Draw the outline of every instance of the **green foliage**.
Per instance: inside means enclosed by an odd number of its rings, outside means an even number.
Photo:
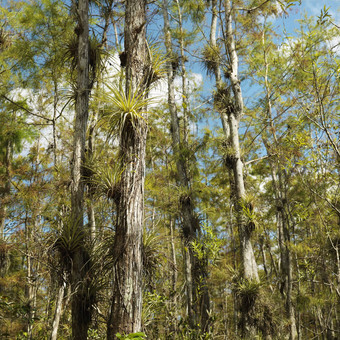
[[[196,257],[201,261],[208,258],[209,263],[214,264],[218,259],[220,255],[221,245],[222,247],[223,241],[218,236],[216,232],[211,225],[202,224],[201,229],[201,236],[197,239],[191,242],[191,245]]]
[[[79,228],[79,219],[69,216],[65,218],[60,217],[63,222],[61,227],[58,227],[57,232],[58,237],[55,243],[55,246],[66,259],[66,261],[69,261],[69,257],[71,257],[77,249],[83,248],[84,234],[84,230],[81,228]]]
[[[147,282],[152,282],[152,281],[160,262],[161,264],[164,260],[164,255],[161,249],[158,248],[164,236],[159,234],[158,232],[151,232],[144,229],[143,238],[143,248],[142,253],[143,267],[143,271]]]
[[[234,152],[220,129],[219,114],[233,113],[234,98],[231,87],[229,61],[225,49],[225,21],[219,20],[217,48],[200,44],[208,39],[204,25],[210,21],[207,0],[171,2],[173,53],[171,63],[177,77],[179,64],[183,61],[189,74],[195,61],[203,58],[210,75],[220,63],[225,83],[216,88],[205,78],[203,88],[187,95],[177,106],[181,137],[186,136],[179,153],[174,152],[171,138],[169,109],[162,96],[159,101],[150,100],[144,87],[164,78],[166,62],[154,23],[160,13],[149,3],[148,33],[158,37],[148,48],[148,63],[143,66],[144,78],[138,88],[125,92],[123,71],[104,75],[111,81],[107,87],[102,81],[103,67],[108,51],[114,56],[113,45],[120,51],[121,25],[124,16],[122,3],[97,2],[90,20],[90,82],[96,81],[90,106],[92,142],[83,167],[86,187],[84,217],[93,208],[96,224],[95,237],[77,227],[79,222],[69,216],[73,107],[69,106],[66,95],[75,76],[70,70],[76,63],[75,21],[64,2],[53,0],[32,1],[5,1],[0,7],[0,217],[6,236],[0,240],[0,338],[28,338],[27,326],[29,318],[33,328],[32,339],[44,339],[49,336],[58,286],[68,280],[72,254],[81,247],[85,247],[89,258],[90,276],[95,278],[87,287],[87,294],[96,297],[93,321],[88,333],[89,339],[104,339],[106,322],[109,317],[114,265],[118,255],[112,251],[115,240],[116,209],[122,172],[116,140],[108,140],[126,129],[132,134],[138,131],[140,124],[149,129],[146,151],[143,252],[143,328],[151,339],[239,339],[248,325],[256,327],[257,338],[288,338],[289,321],[285,310],[287,274],[282,270],[286,252],[290,252],[292,271],[292,304],[301,330],[300,337],[308,339],[320,334],[327,336],[335,328],[339,313],[337,269],[340,240],[339,231],[339,159],[338,155],[339,99],[339,81],[338,30],[331,16],[333,9],[325,6],[318,17],[300,18],[300,27],[291,37],[278,33],[273,15],[287,15],[297,1],[265,2],[257,0],[235,2],[232,15],[244,97],[245,113],[239,122],[240,139],[246,194],[237,207],[232,200]],[[181,218],[179,202],[194,203],[197,220],[202,227],[190,244],[191,255],[195,256],[194,270],[208,269],[201,281],[193,283],[199,300],[204,289],[208,290],[211,303],[208,313],[210,330],[199,330],[199,320],[188,320],[187,303],[187,277]],[[257,228],[252,239],[261,282],[245,280],[240,265],[241,247],[237,225],[237,212],[241,207],[245,225]],[[70,296],[66,286],[58,339],[68,339],[71,333]],[[30,319],[27,292],[30,286],[37,292],[34,318]],[[179,159],[185,163],[188,186],[180,186],[176,163]],[[107,33],[107,44],[101,44],[102,25],[108,16],[112,22]],[[119,339],[145,339],[144,332],[127,335],[117,334]],[[182,41],[186,54],[181,61],[177,54]],[[183,30],[177,25],[181,9]],[[27,273],[28,258],[32,265],[32,274]],[[179,85],[176,89],[176,99],[182,95]],[[219,15],[224,15],[222,1]],[[280,229],[283,217],[285,230]]]
[[[145,333],[141,332],[136,332],[138,333],[131,333],[127,335],[123,334],[123,335],[119,333],[116,334],[116,337],[121,340],[135,339],[136,340],[142,340],[146,339],[146,337]]]
[[[220,65],[221,61],[221,53],[220,48],[219,46],[213,47],[209,45],[205,45],[205,46],[202,51],[202,55],[203,57],[204,63],[207,73],[207,74],[214,75],[215,69]]]
[[[110,92],[103,94],[103,102],[106,102],[107,104],[103,118],[105,122],[109,127],[109,131],[111,135],[121,134],[124,128],[131,128],[138,133],[136,129],[140,121],[146,123],[147,105],[151,104],[153,99],[147,97],[147,91],[139,87],[133,91],[131,86],[127,94],[126,94],[122,84],[118,87],[105,84]]]
[[[84,177],[89,187],[91,193],[98,197],[105,197],[112,200],[116,203],[119,201],[120,193],[120,180],[124,169],[121,169],[120,162],[116,160],[105,158],[103,152],[101,152],[86,158],[84,169]]]
[[[200,23],[205,19],[205,11],[207,6],[207,2],[203,0],[191,1],[184,1],[182,2],[183,8],[183,12],[191,17],[193,21],[194,22],[199,24]]]
[[[104,340],[105,338],[99,334],[98,330],[94,329],[91,329],[91,327],[88,331],[88,335],[87,339],[90,340]]]
[[[102,44],[96,36],[91,35],[89,38],[89,69],[90,77],[89,82],[91,89],[99,74],[100,75],[103,72],[106,58],[107,58],[108,54],[103,48]],[[76,35],[72,35],[69,39],[64,50],[64,61],[71,65],[71,70],[74,72],[76,69],[78,61],[78,38]]]
[[[142,322],[145,328],[150,327],[154,323],[158,323],[156,322],[162,321],[164,310],[166,306],[167,301],[165,296],[159,295],[156,291],[150,292],[151,291],[146,291],[143,296]]]
[[[148,46],[149,58],[151,59],[150,63],[151,68],[148,73],[147,76],[148,78],[147,82],[150,88],[151,85],[157,82],[166,76],[166,66],[169,60],[169,59],[165,57],[164,52],[159,48],[158,44],[153,44],[149,47],[149,44]]]
[[[319,15],[318,18],[317,23],[320,25],[322,25],[326,23],[331,17],[331,14],[330,16],[329,11],[330,7],[326,7],[326,5],[325,4],[323,9],[321,9],[320,17]]]

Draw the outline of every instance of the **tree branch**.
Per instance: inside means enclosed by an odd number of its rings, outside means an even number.
[[[17,106],[18,108],[23,110],[29,114],[39,118],[42,119],[46,120],[50,122],[54,121],[53,120],[49,118],[47,118],[38,114],[34,113],[20,104],[7,97],[6,95],[1,95],[1,97],[13,104]]]

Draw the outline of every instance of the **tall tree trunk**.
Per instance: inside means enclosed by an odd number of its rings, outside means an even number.
[[[229,132],[230,132],[229,144],[231,148],[231,152],[228,156],[233,173],[234,189],[234,201],[237,217],[238,232],[240,241],[241,251],[241,261],[243,272],[243,280],[259,282],[258,270],[251,241],[253,229],[252,224],[247,224],[245,214],[243,209],[245,196],[245,192],[243,172],[243,164],[241,158],[241,154],[239,142],[239,122],[243,114],[243,100],[240,82],[238,75],[238,58],[235,46],[235,42],[232,24],[232,8],[230,0],[225,0],[225,41],[226,51],[229,62],[229,76],[233,97],[230,108],[227,108]],[[241,317],[243,328],[243,336],[247,339],[251,339],[255,338],[257,331],[256,326],[250,317],[252,305],[256,304],[254,300],[251,304],[241,301],[238,303],[242,305],[241,312]]]
[[[144,182],[145,174],[145,151],[147,131],[146,121],[148,117],[142,112],[144,119],[137,119],[133,125],[130,120],[125,121],[120,138],[120,159],[122,167],[122,172],[120,184],[120,196],[117,211],[117,224],[114,245],[115,263],[114,267],[115,273],[111,311],[108,323],[107,334],[107,339],[114,339],[116,332],[128,334],[129,333],[141,331],[142,291],[142,249]],[[148,73],[146,35],[146,0],[126,0],[124,40],[126,59],[126,93],[147,90]]]
[[[239,122],[243,114],[243,101],[240,83],[238,76],[238,61],[232,27],[232,10],[230,0],[225,0],[226,22],[226,48],[230,63],[230,71],[229,73],[231,85],[234,97],[232,110],[229,110],[228,115],[228,122],[230,133],[230,141],[233,152],[232,159],[234,179],[236,198],[236,205],[239,235],[241,244],[242,258],[242,262],[244,274],[244,278],[251,280],[259,280],[256,262],[251,242],[251,237],[252,231],[245,223],[245,218],[241,203],[245,196],[245,192],[243,174],[243,164],[241,158],[239,142],[239,134],[238,130],[239,126]]]
[[[95,201],[94,192],[90,189],[88,193],[89,198],[87,205],[87,213],[89,225],[90,234],[91,242],[94,243],[97,235],[96,226]],[[87,156],[89,160],[92,160],[95,152],[94,146],[95,142],[96,129],[98,120],[98,108],[93,113],[89,124],[88,133],[88,145]],[[113,6],[114,0],[110,0],[103,4],[104,21],[104,25],[102,33],[100,48],[107,45],[107,33],[109,28],[110,20],[113,10]],[[93,79],[92,83],[100,77],[98,73],[103,70],[95,69],[93,73]],[[93,173],[90,168],[88,179],[87,177],[87,183],[91,182],[92,177]],[[97,81],[96,86],[97,92],[99,89],[100,83],[101,82]]]
[[[275,189],[275,196],[277,204],[277,225],[279,240],[282,282],[281,291],[285,297],[286,313],[289,321],[290,337],[291,340],[295,340],[297,337],[297,331],[295,318],[295,314],[292,302],[292,291],[293,287],[292,283],[293,279],[292,268],[292,258],[290,248],[290,233],[288,211],[288,199],[285,193],[286,192],[284,184],[284,172],[279,160],[275,161],[270,161],[273,185]],[[270,123],[270,130],[272,133],[276,147],[279,148],[279,143],[276,135],[276,131],[273,123],[272,114],[271,90],[268,79],[268,73],[269,65],[265,45],[265,32],[263,29],[262,36],[263,54],[265,66],[265,73],[264,78],[266,95],[268,120]],[[267,141],[264,138],[264,144],[267,150],[267,154],[270,154],[270,149]]]
[[[35,316],[36,311],[37,293],[37,280],[36,273],[38,272],[37,265],[36,257],[34,253],[34,244],[33,244],[36,232],[36,217],[39,214],[32,212],[31,219],[26,212],[25,225],[26,251],[26,278],[25,295],[27,302],[28,315],[27,318],[27,339],[33,339],[33,327]]]
[[[181,91],[182,89],[183,113],[183,119],[184,123],[183,134],[183,138],[182,142],[187,148],[188,144],[188,118],[189,106],[187,86],[187,74],[185,64],[186,59],[184,48],[184,35],[183,28],[182,11],[181,6],[179,0],[174,0],[176,1],[178,17],[178,22],[180,34],[179,35],[180,59],[179,58],[180,64],[182,86]]]
[[[170,61],[167,66],[168,88],[168,102],[171,120],[171,125],[172,147],[176,160],[176,164],[180,185],[187,189],[188,189],[188,181],[184,162],[180,159],[181,141],[180,129],[175,100],[175,87],[174,85],[175,71]],[[186,287],[187,314],[191,327],[194,327],[193,309],[193,291],[191,261],[189,249],[187,244],[184,250]],[[172,47],[171,35],[168,14],[168,0],[163,0],[163,12],[164,26],[165,44],[167,53],[170,58],[174,58]],[[196,227],[192,226],[192,211],[190,210],[191,206],[186,207],[181,200],[181,217],[183,218],[184,222],[183,230],[189,230],[185,235],[189,236]]]
[[[92,298],[87,288],[89,281],[89,258],[83,243],[85,231],[83,229],[84,199],[84,182],[82,179],[85,154],[85,148],[86,134],[88,119],[89,97],[89,32],[88,13],[89,7],[88,0],[79,0],[76,7],[78,43],[77,70],[76,105],[76,112],[74,134],[72,167],[71,172],[72,181],[71,192],[71,204],[72,222],[77,229],[77,233],[82,235],[82,240],[79,245],[74,251],[72,255],[72,270],[71,275],[72,297],[72,338],[75,340],[83,340],[87,338],[87,333],[91,320]]]
[[[211,60],[213,66],[213,70],[215,77],[215,81],[217,93],[223,90],[223,84],[221,76],[220,53],[217,43],[216,38],[217,27],[218,17],[218,6],[217,0],[211,0],[211,9],[212,13],[210,29],[210,47],[214,52],[212,56],[213,60]],[[228,119],[225,108],[219,110],[223,131],[227,141],[229,137],[229,132]]]
[[[176,311],[177,305],[177,294],[176,289],[178,276],[177,271],[177,267],[176,252],[175,243],[174,230],[175,230],[173,221],[171,220],[170,219],[170,224],[169,229],[170,227],[170,231],[171,260],[172,260],[171,269],[172,273],[171,278],[171,296],[170,294],[171,311]],[[176,313],[173,313],[173,315],[170,327],[170,332],[172,335],[176,334],[177,330],[177,318]]]
[[[181,135],[178,115],[175,100],[175,89],[174,85],[175,71],[170,61],[167,66],[168,88],[168,102],[171,119],[171,126],[172,146],[175,157],[179,184],[185,193],[179,198],[180,214],[183,225],[182,227],[185,245],[184,249],[187,307],[187,313],[189,324],[192,329],[197,328],[198,323],[203,334],[208,330],[210,303],[209,292],[206,284],[207,276],[207,266],[205,262],[197,259],[192,248],[191,243],[196,238],[199,231],[199,223],[196,215],[194,211],[194,203],[190,191],[190,180],[187,169],[186,160],[183,155],[183,151],[187,147],[187,124],[186,120],[188,115],[187,109],[188,105],[186,83],[187,79],[184,61],[185,57],[184,52],[184,44],[182,36],[180,40],[182,82],[183,102],[185,122],[183,137]],[[173,58],[172,42],[168,14],[168,0],[163,0],[164,33],[166,50],[169,57]],[[179,2],[176,1],[178,10],[180,30],[182,34],[182,16]]]

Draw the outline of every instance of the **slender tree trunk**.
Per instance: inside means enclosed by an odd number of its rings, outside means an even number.
[[[181,139],[179,121],[175,101],[175,89],[174,85],[175,71],[170,61],[167,66],[168,88],[168,102],[171,119],[171,131],[173,152],[174,152],[176,159],[176,165],[180,184],[186,188],[188,188],[188,181],[184,162],[180,160]],[[193,291],[191,262],[191,255],[188,247],[185,247],[184,254],[186,294],[187,314],[191,327],[194,328],[194,322],[192,306],[193,302]],[[168,14],[168,0],[163,0],[163,10],[164,28],[165,44],[167,53],[170,58],[173,58],[172,43]],[[190,208],[186,210],[186,217],[182,216],[183,220],[185,220],[183,228],[188,231],[187,234],[189,235],[192,228],[191,223],[191,213]],[[181,209],[181,215],[185,215],[184,209]]]
[[[28,311],[27,326],[27,339],[33,339],[33,327],[36,310],[37,279],[36,274],[35,274],[38,270],[36,264],[35,255],[33,251],[33,245],[34,235],[36,232],[36,222],[35,218],[38,214],[32,213],[31,219],[26,212],[25,225],[26,249],[26,280],[25,295],[27,302]]]
[[[182,85],[183,117],[184,124],[183,133],[183,138],[182,142],[184,146],[188,147],[188,118],[189,106],[187,86],[187,74],[185,64],[186,58],[184,48],[184,41],[183,34],[184,36],[183,28],[182,11],[181,6],[179,0],[174,0],[176,1],[178,16],[178,22],[180,33],[179,37],[180,57],[180,63],[181,75]]]
[[[176,311],[177,303],[177,294],[176,289],[178,276],[177,271],[177,266],[176,253],[175,244],[174,229],[174,225],[171,220],[170,223],[170,229],[171,247],[172,269],[171,293],[171,297],[172,309]],[[176,334],[177,328],[177,318],[175,313],[172,324],[172,330],[173,334]]]
[[[228,156],[233,173],[234,187],[235,192],[234,199],[241,250],[241,260],[243,272],[243,279],[251,281],[259,282],[258,272],[251,240],[253,229],[252,224],[247,224],[243,208],[245,196],[245,191],[243,173],[243,164],[241,158],[241,154],[239,142],[239,122],[243,114],[243,100],[240,80],[238,76],[238,58],[235,46],[234,34],[232,24],[232,8],[230,0],[225,0],[225,43],[227,55],[229,62],[229,76],[233,97],[230,108],[227,108],[229,130],[230,134],[229,143],[232,151]],[[251,320],[250,313],[255,301],[251,304],[245,304],[243,300],[238,303],[242,305],[241,312],[241,318],[243,327],[242,334],[246,339],[251,339],[255,338],[257,332],[256,325]]]
[[[26,296],[28,308],[28,317],[27,334],[27,338],[32,340],[33,322],[35,312],[34,307],[34,288],[33,267],[33,257],[29,246],[27,246],[26,253],[27,251],[26,257],[27,255],[27,277]],[[30,226],[26,226],[27,229]],[[28,240],[25,242],[29,242]]]
[[[289,219],[287,215],[288,208],[287,204],[288,204],[287,198],[284,193],[282,175],[279,163],[275,164],[271,164],[272,170],[272,179],[275,190],[275,196],[277,204],[277,211],[276,215],[277,223],[278,237],[280,253],[280,261],[281,283],[280,291],[285,300],[286,314],[289,321],[290,337],[291,340],[295,340],[298,335],[296,326],[295,313],[292,301],[293,278],[292,267],[292,258],[290,248],[290,234]],[[276,130],[272,130],[274,135]],[[268,146],[266,151],[269,152]],[[266,141],[264,145],[267,145]]]
[[[234,95],[233,108],[229,113],[228,118],[228,123],[230,131],[230,141],[233,152],[232,159],[234,179],[236,197],[236,201],[237,216],[242,255],[242,262],[244,273],[244,278],[251,280],[259,280],[256,262],[251,242],[251,237],[252,231],[249,227],[245,225],[245,219],[241,202],[245,196],[245,192],[243,176],[243,164],[241,158],[239,142],[239,134],[238,130],[239,126],[239,121],[243,114],[243,101],[240,83],[238,76],[238,61],[232,27],[232,10],[230,0],[225,0],[226,22],[226,46],[227,52],[230,62],[230,70],[229,74],[232,90]]]
[[[182,82],[183,103],[185,123],[183,137],[181,136],[178,116],[175,101],[175,94],[174,85],[175,71],[172,66],[172,62],[168,63],[167,71],[168,81],[168,101],[171,120],[171,131],[173,151],[176,159],[176,163],[179,185],[183,188],[185,192],[180,198],[180,215],[183,222],[183,227],[182,227],[185,245],[184,250],[184,256],[186,284],[187,310],[188,321],[192,329],[197,328],[197,324],[200,324],[200,328],[203,333],[208,331],[210,303],[209,292],[206,284],[207,276],[207,266],[204,261],[199,261],[196,257],[191,246],[191,242],[196,238],[199,231],[199,223],[196,215],[194,211],[194,203],[191,196],[190,190],[190,181],[187,170],[186,161],[183,155],[183,149],[187,147],[187,124],[186,120],[188,115],[188,105],[186,83],[187,79],[184,61],[185,57],[184,52],[184,44],[182,36],[180,39]],[[163,0],[163,12],[165,43],[167,54],[171,57],[173,57],[172,45],[170,28],[168,16],[168,0]],[[179,2],[177,1],[177,5],[180,29],[182,33],[182,16]]]
[[[216,88],[217,92],[222,91],[223,85],[221,76],[220,53],[217,43],[216,38],[217,27],[218,17],[218,4],[217,0],[211,0],[211,6],[212,14],[210,30],[210,46],[214,52],[214,60],[212,60],[213,68],[214,70]],[[227,111],[223,109],[219,110],[223,131],[227,141],[229,137],[229,133],[228,118],[226,112]]]
[[[108,323],[107,334],[107,339],[114,339],[117,332],[128,334],[129,333],[141,331],[142,293],[142,251],[144,180],[145,176],[145,152],[147,129],[146,122],[147,116],[143,113],[145,119],[138,119],[133,126],[130,120],[126,120],[120,137],[120,159],[123,171],[121,176],[120,189],[120,197],[117,212],[117,223],[114,246],[115,262],[115,273],[111,311]],[[126,0],[124,40],[127,61],[126,66],[126,94],[130,91],[147,90],[148,68],[147,62],[146,27],[146,0]]]
[[[5,166],[5,182],[3,187],[1,191],[0,200],[0,240],[4,240],[5,235],[4,235],[7,213],[8,199],[9,199],[11,184],[11,177],[12,157],[13,153],[12,142],[8,139],[6,146],[5,158],[4,162]]]
[[[65,282],[58,288],[57,299],[55,309],[54,318],[53,316],[52,330],[50,338],[50,340],[57,340],[57,337],[60,320],[62,313],[62,308],[64,296],[64,292],[66,287],[66,283]]]
[[[76,104],[76,113],[74,135],[73,150],[72,169],[71,204],[72,222],[78,233],[84,238],[83,222],[84,206],[84,182],[82,179],[85,156],[85,148],[86,134],[88,119],[89,95],[89,32],[88,13],[89,7],[88,0],[78,0],[76,9],[78,40],[77,73]],[[72,298],[72,338],[75,340],[82,340],[87,339],[87,332],[91,321],[92,297],[87,288],[90,279],[89,272],[89,258],[82,240],[80,246],[76,248],[72,255],[72,269],[71,276]]]
[[[87,206],[87,212],[89,224],[90,233],[92,244],[96,239],[96,224],[95,203],[94,192],[91,190],[89,190],[89,198]],[[90,120],[88,132],[88,151],[87,153],[88,159],[92,160],[95,151],[94,147],[96,128],[98,120],[98,110],[95,110],[92,115],[92,119]],[[113,9],[112,8],[114,0],[110,0],[104,4],[104,24],[101,41],[100,47],[106,46],[107,40],[107,32],[109,28],[110,18],[112,14]],[[99,78],[100,74],[97,73],[102,71],[95,69],[94,74],[94,78],[93,82]],[[89,171],[90,174],[88,179],[86,180],[91,183],[91,177],[93,173]],[[99,91],[99,84],[98,80],[96,86]]]
[[[89,197],[87,205],[87,212],[90,232],[91,240],[92,243],[94,243],[96,239],[96,221],[95,214],[94,191],[93,193],[90,187],[88,195]],[[94,153],[94,136],[95,128],[97,121],[97,116],[98,116],[97,112],[94,112],[93,115],[89,128],[88,141],[88,150],[87,155],[89,160],[92,160]],[[89,174],[89,178],[85,179],[89,182],[91,182],[91,179],[92,173],[90,168]]]
[[[288,213],[288,202],[285,193],[283,174],[283,170],[278,160],[275,165],[271,160],[271,167],[272,179],[275,190],[275,196],[277,204],[277,223],[279,242],[281,265],[282,281],[281,292],[285,297],[286,313],[289,320],[290,336],[290,340],[295,340],[297,337],[297,333],[294,308],[292,302],[292,291],[293,287],[292,283],[293,279],[292,268],[292,261],[290,247],[290,233]],[[265,31],[262,32],[262,42],[265,67],[265,74],[264,78],[267,104],[267,114],[271,130],[276,146],[279,147],[279,143],[276,134],[272,118],[272,111],[271,92],[268,80],[268,73],[269,65],[266,52],[265,43]],[[270,149],[266,140],[263,140],[268,154],[270,154]]]

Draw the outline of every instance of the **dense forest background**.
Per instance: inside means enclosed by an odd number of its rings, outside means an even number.
[[[71,0],[11,0],[1,2],[0,13],[0,339],[7,339],[217,339],[340,339],[340,96],[340,30],[336,8],[320,6],[315,16],[303,14],[300,1],[244,0]]]

